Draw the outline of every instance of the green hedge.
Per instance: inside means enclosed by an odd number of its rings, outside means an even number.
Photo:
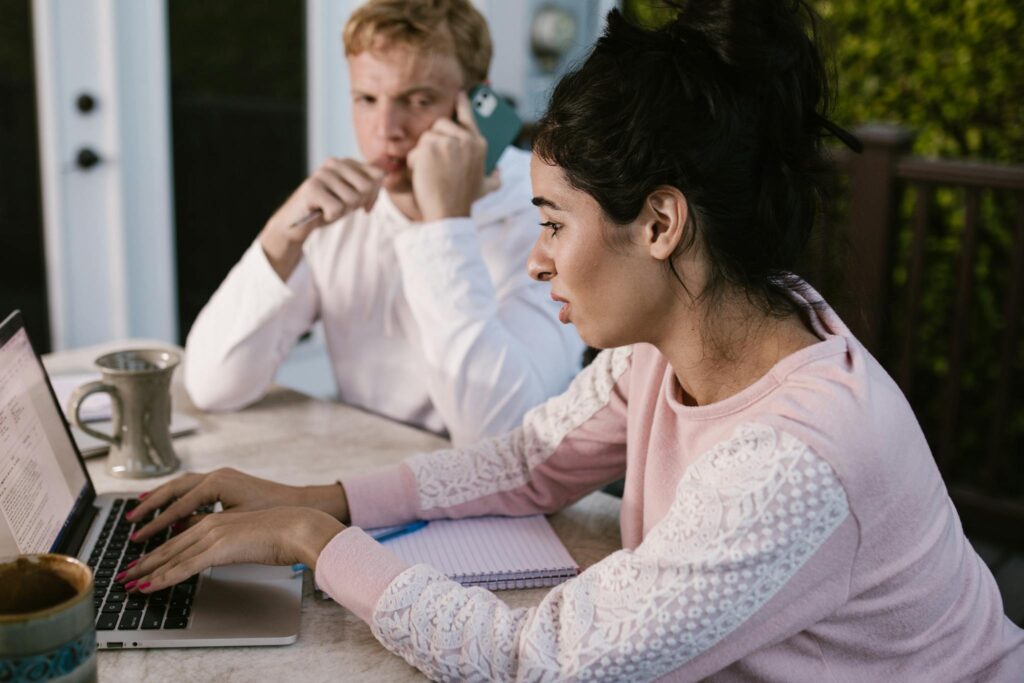
[[[1022,0],[809,0],[823,20],[819,35],[836,72],[837,99],[833,119],[849,129],[866,122],[891,122],[910,128],[916,135],[912,152],[920,156],[1021,164],[1024,160],[1024,8]],[[957,425],[956,458],[947,472],[949,478],[1024,497],[1024,470],[1016,461],[1024,452],[1024,403],[1016,387],[1024,374],[1024,330],[1017,330],[1018,345],[1010,369],[999,366],[1013,234],[1020,199],[1003,192],[982,195],[982,226],[973,267],[974,279],[964,371],[960,386],[962,416]],[[926,242],[922,300],[915,340],[914,389],[909,398],[932,441],[941,431],[945,381],[948,375],[952,314],[964,222],[965,192],[948,188],[936,190]],[[888,335],[879,359],[894,372],[906,332],[905,290],[912,215],[917,192],[910,188],[901,199],[901,226],[896,238]],[[1012,457],[1005,468],[986,471],[983,454],[988,445],[993,385],[1006,372],[1012,377],[1008,423],[1003,444]],[[670,18],[657,0],[623,0],[626,17],[647,25],[656,25]],[[844,291],[837,281],[822,283],[829,298],[842,303]],[[836,210],[846,212],[846,198],[841,196]],[[828,260],[843,263],[839,254],[832,253]]]
[[[826,22],[826,36],[833,47],[840,94],[836,118],[846,122],[891,121],[906,125],[918,133],[914,148],[917,154],[956,158],[964,157],[1018,163],[1024,160],[1024,5],[1018,0],[871,0],[815,0],[813,4]]]

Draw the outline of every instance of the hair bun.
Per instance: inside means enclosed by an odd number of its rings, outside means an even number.
[[[828,75],[814,39],[816,24],[807,0],[669,0],[663,4],[675,13],[657,27],[646,28],[613,9],[606,30],[585,63],[559,81],[537,130],[533,148],[539,158],[560,167],[573,186],[592,195],[612,222],[625,225],[636,219],[646,198],[659,186],[670,185],[681,190],[687,200],[695,231],[706,247],[713,268],[712,281],[733,283],[773,306],[788,299],[779,285],[804,247],[830,189],[832,169],[822,142],[822,130],[828,130]]]

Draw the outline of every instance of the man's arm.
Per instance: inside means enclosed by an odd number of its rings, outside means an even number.
[[[507,431],[517,425],[526,411],[562,391],[579,369],[583,345],[574,329],[560,324],[545,284],[530,281],[524,268],[537,227],[531,210],[504,219],[503,225],[484,228],[501,234],[491,245],[481,245],[480,230],[471,219],[451,219],[429,223],[399,235],[395,242],[405,296],[419,331],[424,362],[423,377],[431,398],[456,446]],[[502,280],[494,282],[482,249],[490,249],[491,259],[507,272],[497,274]]]
[[[279,278],[257,240],[247,251],[203,309],[193,325],[186,342],[184,372],[185,387],[196,406],[203,410],[236,410],[260,399],[265,393],[281,364],[296,341],[314,323],[320,302],[307,264],[300,263],[286,283]]]
[[[456,446],[513,429],[528,410],[563,390],[579,368],[583,345],[575,331],[559,325],[545,285],[531,282],[526,273],[527,258],[538,231],[528,192],[511,190],[513,207],[504,218],[481,226],[473,216],[473,204],[486,189],[483,173],[486,143],[476,126],[467,96],[460,92],[455,121],[442,117],[420,139],[409,157],[414,195],[424,221],[394,239],[405,295],[418,328],[424,360],[423,379],[433,403]],[[490,270],[483,254],[482,232],[487,231]],[[508,169],[522,172],[513,188],[526,187],[525,168]]]
[[[319,312],[319,301],[309,268],[302,259],[304,245],[314,230],[337,220],[359,208],[369,208],[375,201],[383,172],[351,159],[329,159],[323,163],[292,195],[268,221],[259,236],[201,312],[191,330],[186,345],[185,385],[194,403],[203,410],[234,410],[261,399],[297,338],[309,329]]]

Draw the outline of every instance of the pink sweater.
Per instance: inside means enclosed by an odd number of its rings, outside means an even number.
[[[655,348],[643,345],[606,351],[574,381],[568,391],[529,412],[518,430],[470,447],[416,455],[398,466],[344,479],[354,523],[325,546],[315,570],[318,584],[369,624],[381,643],[435,680],[615,680],[902,681],[1024,681],[1024,633],[1006,618],[994,578],[969,544],[912,411],[896,385],[830,310],[821,310],[814,324],[823,341],[785,358],[755,384],[722,402],[696,408],[675,400],[673,370]],[[487,590],[464,588],[426,565],[408,566],[360,530],[413,520],[492,514],[520,515],[554,512],[624,474],[626,481],[621,510],[622,549],[549,592],[537,608],[512,610]]]

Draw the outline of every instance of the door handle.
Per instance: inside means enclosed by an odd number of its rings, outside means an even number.
[[[87,147],[82,147],[77,153],[75,159],[75,165],[82,170],[88,170],[98,164],[102,161],[101,157],[93,150]]]

